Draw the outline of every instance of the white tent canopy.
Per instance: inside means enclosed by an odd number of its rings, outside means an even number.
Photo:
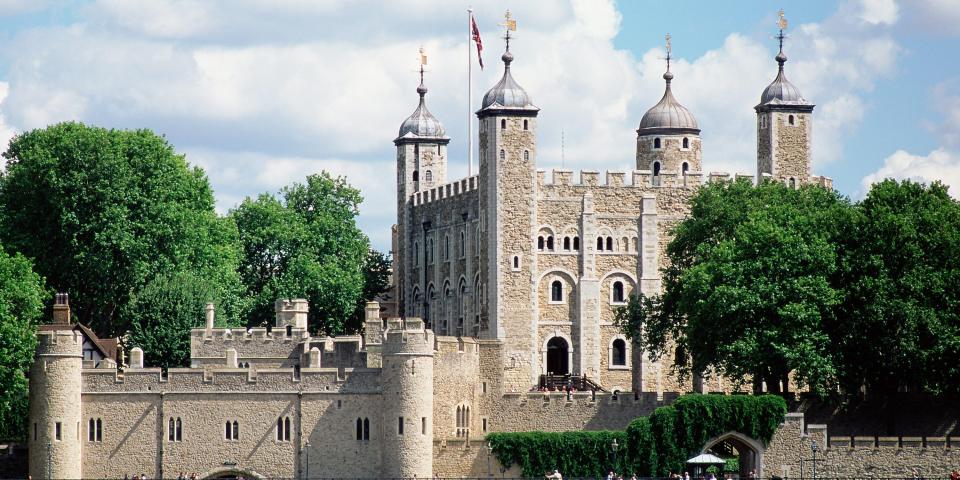
[[[710,465],[721,464],[725,464],[726,460],[711,454],[705,453],[689,459],[685,462],[689,464],[701,465],[706,464]]]

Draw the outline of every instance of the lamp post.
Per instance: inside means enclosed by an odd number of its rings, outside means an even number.
[[[817,476],[816,469],[816,456],[819,449],[818,445],[816,441],[812,441],[811,445],[812,455],[813,455],[812,460],[812,476],[814,480],[816,480]]]
[[[615,437],[611,443],[611,449],[613,457],[613,464],[611,470],[615,472],[617,468],[617,454],[619,446],[616,439]]]
[[[310,478],[309,471],[310,461],[309,463],[310,442],[308,441],[307,440],[305,444],[306,454],[305,479],[309,479]]]
[[[488,442],[485,447],[487,455],[487,468],[488,478],[492,477],[491,462],[491,458],[492,448],[489,442]]]

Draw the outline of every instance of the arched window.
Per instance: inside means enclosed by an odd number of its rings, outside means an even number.
[[[603,251],[604,242],[603,241],[603,237],[597,237],[596,247],[597,251]]]
[[[279,441],[284,441],[283,419],[282,417],[278,417],[277,423],[276,436],[276,440]]]
[[[796,188],[796,182],[795,178],[791,177],[789,180],[789,184],[790,188]]]
[[[623,282],[619,281],[615,281],[612,286],[612,301],[615,303],[624,303],[624,286]]]
[[[505,119],[501,119],[501,129],[506,129],[506,121]]]
[[[528,120],[523,120],[523,130],[528,130]]]
[[[88,422],[88,441],[92,442],[96,441],[96,426],[95,419],[90,418]],[[171,418],[170,421],[169,436],[169,440],[173,441],[174,439],[173,418]]]
[[[611,365],[616,366],[626,366],[626,344],[624,340],[618,338],[613,341],[611,349]]]
[[[606,250],[609,251],[613,251],[613,238],[608,236],[606,239]]]
[[[363,426],[362,419],[358,417],[356,420],[356,440],[358,441],[362,441],[363,439]]]
[[[629,242],[627,237],[623,237],[621,238],[620,249],[621,251],[628,252],[629,250]]]
[[[580,247],[579,242],[579,237],[573,237],[573,250],[575,251],[579,251]]]
[[[182,421],[180,417],[177,417],[175,424],[176,426],[176,431],[175,440],[178,441],[182,441]]]
[[[563,286],[562,282],[558,280],[554,280],[551,284],[551,302],[563,302]]]
[[[572,248],[571,247],[570,237],[564,237],[563,242],[563,249],[564,251],[568,251]]]
[[[239,436],[239,426],[237,421],[227,421],[225,424],[225,440],[238,440]]]
[[[655,161],[653,164],[653,174],[654,176],[658,176],[660,175],[661,165],[659,161]]]
[[[687,174],[689,170],[689,166],[688,162],[683,162],[682,165],[682,174],[685,175]]]
[[[504,160],[505,158],[505,150],[501,149],[499,153],[499,156],[500,160]]]
[[[434,254],[433,243],[433,239],[431,238],[427,240],[425,253],[426,257],[426,262],[428,265],[433,263]]]
[[[519,256],[514,256],[513,259],[513,269],[515,270],[519,269]]]
[[[795,124],[795,120],[793,115],[789,115],[788,117],[788,121],[789,125],[793,125]]]
[[[661,147],[661,139],[659,138],[655,138],[653,144],[653,148],[656,149],[660,149]]]
[[[689,139],[686,137],[684,137],[682,141],[682,148],[687,149],[689,148]]]
[[[537,242],[537,246],[538,250],[542,251],[545,247],[545,240],[543,236],[539,236]]]
[[[419,180],[419,173],[416,169],[412,174],[412,178],[413,182],[418,182]]]
[[[554,237],[551,235],[547,237],[546,242],[546,246],[547,250],[552,251],[554,250]]]
[[[529,161],[529,151],[527,150],[525,150],[523,154],[523,157],[524,161]]]
[[[419,261],[420,252],[419,251],[419,246],[418,242],[414,242],[414,249],[413,262],[414,266],[419,266],[420,262]]]
[[[363,440],[365,441],[369,441],[370,435],[370,427],[369,420],[368,418],[364,418],[363,423]]]
[[[285,333],[287,337],[293,336],[292,335],[292,325],[286,325]]]
[[[428,169],[425,173],[425,181],[430,182],[432,181],[432,172],[429,170]]]
[[[465,232],[461,230],[460,232],[458,252],[459,257],[461,258],[465,257]]]
[[[444,240],[444,260],[449,260],[450,256],[450,240],[449,235],[445,235]]]

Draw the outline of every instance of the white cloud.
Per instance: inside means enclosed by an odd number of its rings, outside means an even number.
[[[102,0],[85,8],[80,22],[70,26],[27,29],[0,46],[9,59],[9,95],[0,106],[10,128],[28,129],[74,119],[114,128],[151,128],[165,135],[192,160],[207,167],[223,211],[245,196],[276,189],[324,167],[344,174],[367,195],[360,218],[371,237],[385,239],[394,218],[393,139],[400,122],[416,107],[416,49],[423,43],[430,57],[428,106],[451,135],[449,179],[465,174],[466,138],[465,6],[434,0],[407,2],[285,0],[278,2],[243,0],[220,4],[191,0],[143,1]],[[613,44],[623,20],[614,3],[577,0],[512,4],[499,0],[477,12],[485,43],[486,71],[475,73],[473,106],[502,73],[502,42],[495,27],[503,10],[510,6],[521,27],[511,48],[515,56],[513,75],[542,109],[539,125],[539,168],[560,167],[562,131],[567,168],[633,169],[636,128],[644,112],[659,100],[663,92],[663,50],[654,47],[638,56]],[[846,13],[861,4],[848,2],[823,21],[795,27],[788,45],[787,76],[816,104],[814,150],[817,167],[842,157],[845,136],[857,128],[870,105],[865,99],[877,78],[894,72],[901,48],[888,36],[887,21],[865,22]],[[674,95],[695,114],[703,131],[705,170],[751,171],[755,170],[755,103],[776,72],[774,44],[764,35],[729,34],[722,43],[697,58],[675,58]]]
[[[861,11],[860,17],[864,22],[875,25],[884,24],[890,25],[895,24],[899,16],[899,8],[895,0],[860,0],[862,10]]]
[[[927,35],[935,34],[953,37],[960,36],[960,3],[955,0],[912,0],[908,3],[909,8],[904,11],[905,22],[910,27]]]
[[[16,133],[15,129],[8,125],[4,116],[0,113],[0,147],[0,151],[5,151],[9,142]],[[6,82],[0,82],[0,112],[2,111],[2,106],[4,101],[7,97],[9,90],[9,84]],[[5,168],[6,161],[0,161],[0,172]]]
[[[863,178],[861,186],[863,192],[867,192],[872,184],[887,178],[904,179],[910,179],[917,182],[930,183],[938,180],[949,186],[951,195],[955,198],[960,198],[960,154],[940,148],[925,155],[914,155],[900,149],[886,158],[881,168]]]

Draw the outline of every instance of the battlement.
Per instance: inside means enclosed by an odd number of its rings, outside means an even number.
[[[469,177],[412,194],[410,198],[414,206],[417,206],[435,201],[460,195],[477,189],[479,177],[475,175]]]
[[[410,317],[406,318],[392,318],[387,320],[387,328],[384,333],[383,354],[426,354],[433,355],[435,340],[433,331],[426,328],[424,321],[418,317]]]
[[[699,186],[702,182],[702,174],[698,172],[688,172],[684,174],[680,172],[662,170],[656,177],[651,170],[633,170],[629,175],[623,171],[605,171],[601,177],[601,172],[594,170],[580,170],[576,181],[573,170],[563,169],[557,169],[549,171],[537,170],[537,184],[539,189],[547,191],[551,187],[602,187],[617,188],[621,187],[654,188],[689,188]]]
[[[83,335],[80,331],[69,330],[53,330],[41,331],[37,333],[38,343],[36,352],[38,356],[51,355],[55,355],[82,356]]]

